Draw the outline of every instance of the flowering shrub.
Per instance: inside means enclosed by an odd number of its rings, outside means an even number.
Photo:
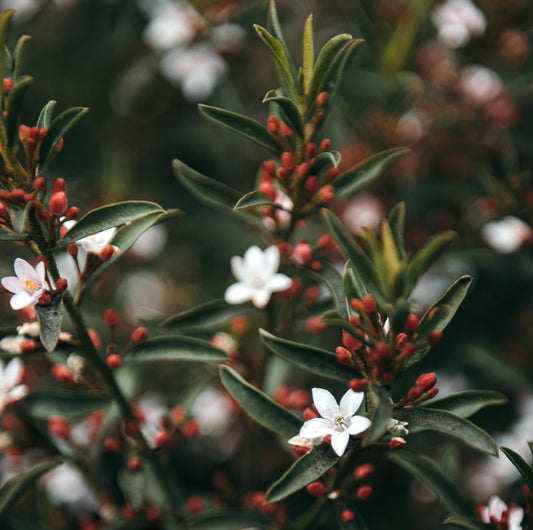
[[[217,286],[219,297],[169,316],[156,313],[134,324],[113,307],[113,293],[99,291],[98,280],[119,267],[130,247],[139,260],[147,254],[138,247],[146,236],[183,213],[140,199],[95,206],[82,216],[67,190],[67,181],[53,174],[54,160],[69,148],[67,133],[88,110],[77,106],[55,115],[56,101],[48,103],[29,121],[21,109],[32,79],[21,74],[25,36],[0,63],[3,81],[0,126],[0,240],[18,246],[13,276],[3,276],[1,283],[22,324],[3,333],[0,348],[8,361],[0,363],[0,395],[2,470],[0,518],[9,529],[42,524],[58,528],[227,528],[343,528],[430,527],[408,522],[409,503],[426,495],[439,503],[436,521],[469,529],[496,528],[517,530],[531,523],[533,470],[521,451],[500,447],[524,482],[525,509],[493,495],[478,499],[460,484],[458,461],[497,457],[500,449],[490,434],[470,418],[487,406],[504,405],[508,399],[497,390],[453,390],[436,400],[443,378],[427,367],[434,347],[446,346],[449,327],[466,299],[472,276],[439,273],[439,257],[458,235],[448,228],[429,237],[413,237],[408,202],[392,203],[386,218],[382,201],[360,192],[413,158],[411,150],[379,136],[393,120],[396,133],[415,151],[414,181],[421,176],[424,140],[429,145],[438,120],[427,119],[431,97],[421,99],[399,119],[379,114],[373,130],[362,113],[360,135],[368,143],[356,152],[336,150],[326,125],[341,105],[342,82],[365,41],[345,33],[333,36],[316,54],[312,15],[304,23],[301,67],[293,62],[279,22],[275,3],[269,4],[268,27],[254,26],[278,70],[280,87],[269,90],[263,100],[270,110],[264,124],[245,115],[211,105],[199,105],[202,116],[266,150],[255,179],[245,194],[177,159],[171,164],[182,189],[232,219],[238,253],[225,268],[237,281]],[[213,16],[213,31],[207,31],[208,19],[184,2],[141,3],[150,18],[142,34],[152,48],[166,50],[160,65],[167,77],[180,84],[188,100],[210,95],[227,66],[211,46],[208,51],[219,66],[211,77],[190,57],[195,37],[215,42],[225,16]],[[502,220],[485,214],[478,235],[501,255],[517,253],[530,243],[532,230],[523,211],[527,177],[498,182],[491,204],[501,202]],[[447,90],[457,90],[458,107],[470,112],[461,125],[479,118],[474,108],[506,98],[496,75],[470,66],[452,84],[436,78],[444,72],[428,73],[427,91],[444,99]],[[437,7],[431,15],[439,40],[455,50],[482,36],[487,27],[483,12],[470,2],[453,0]],[[359,3],[356,14],[384,84],[403,75],[409,50],[393,53],[406,36],[392,33],[385,44]],[[514,119],[506,99],[481,118],[494,127],[492,138],[502,138]],[[464,157],[434,148],[435,158],[466,174]],[[517,372],[481,353],[481,361],[512,381]],[[12,9],[0,15],[0,46],[5,47]],[[491,148],[484,140],[466,135],[477,157]],[[438,276],[441,292],[420,296],[421,286]],[[413,40],[415,33],[405,28],[422,14],[406,9],[401,26]],[[408,484],[402,470],[414,476],[413,495],[387,483]],[[96,314],[91,302],[101,294],[107,309]],[[380,508],[390,502],[390,513],[375,513],[370,504],[375,497]],[[27,510],[34,494],[44,499]],[[150,283],[145,298],[157,296]]]

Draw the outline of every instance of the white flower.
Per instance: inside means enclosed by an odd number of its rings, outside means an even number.
[[[457,48],[465,45],[470,41],[472,37],[483,34],[486,28],[486,20],[484,14],[469,0],[450,0],[436,8],[432,14],[432,20],[438,30],[438,38],[447,46],[451,48]]]
[[[112,227],[105,230],[91,235],[81,239],[77,243],[81,244],[84,249],[89,253],[98,255],[105,246],[110,243],[116,232],[116,227]]]
[[[23,375],[23,365],[19,358],[13,358],[5,367],[2,361],[0,359],[0,414],[4,410],[5,406],[11,402],[20,400],[28,394],[28,386],[19,384]]]
[[[225,293],[225,301],[231,304],[238,304],[250,300],[257,308],[264,308],[268,303],[273,292],[283,291],[290,287],[292,280],[287,276],[278,272],[280,257],[278,246],[271,246],[263,251],[256,246],[252,246],[245,252],[244,257],[234,256],[231,261],[231,269],[238,282],[230,286]]]
[[[393,418],[392,417],[389,421],[387,428],[388,432],[389,432],[395,436],[407,435],[410,433],[406,427],[408,424],[408,422],[404,422]]]
[[[372,422],[366,417],[355,415],[363,400],[364,392],[355,392],[351,389],[346,392],[338,405],[333,395],[327,390],[313,387],[312,392],[314,405],[322,418],[316,418],[306,421],[300,430],[300,437],[311,440],[320,437],[331,436],[331,446],[339,457],[343,455],[348,444],[350,435],[357,435],[367,430]]]
[[[492,100],[502,91],[503,83],[497,73],[490,69],[476,65],[472,65],[462,69],[458,87],[462,94],[480,104],[485,104]]]
[[[481,238],[495,250],[502,254],[509,254],[516,251],[533,236],[533,230],[528,225],[516,217],[508,216],[500,220],[487,223],[483,228],[481,232]]]
[[[69,464],[62,464],[45,475],[44,480],[50,502],[55,505],[60,505],[64,504],[75,505],[80,509],[93,509],[98,505],[94,495],[88,486],[85,480],[79,471]]]
[[[289,226],[291,218],[291,212],[294,206],[292,201],[282,190],[277,190],[275,198],[273,202],[280,207],[274,209],[274,216],[276,221],[271,217],[264,217],[263,224],[270,230],[274,231],[276,228],[276,222],[281,229],[286,228]]]
[[[10,298],[10,305],[15,311],[31,305],[35,305],[43,292],[49,288],[45,278],[45,266],[43,262],[39,262],[34,269],[28,262],[21,258],[17,258],[14,263],[14,268],[16,276],[11,276],[2,278],[1,283],[2,287],[15,295]]]
[[[496,496],[492,496],[489,501],[487,506],[482,506],[480,510],[480,517],[483,522],[488,523],[495,523],[506,522],[507,524],[506,528],[509,530],[522,530],[521,522],[523,518],[524,510],[517,506],[511,506],[509,509],[503,500]]]

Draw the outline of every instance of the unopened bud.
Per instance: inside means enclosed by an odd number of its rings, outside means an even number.
[[[109,369],[114,370],[118,369],[121,366],[122,362],[120,355],[116,354],[110,354],[106,359],[106,363]]]
[[[53,187],[53,193],[64,192],[66,191],[66,184],[63,178],[57,178],[54,180]]]
[[[305,266],[312,258],[312,248],[310,244],[306,242],[301,242],[294,246],[292,257],[292,261],[296,264],[300,266]]]
[[[141,342],[147,338],[148,334],[146,328],[141,326],[137,328],[132,332],[131,337],[131,341],[135,343]]]
[[[196,420],[191,420],[189,421],[183,425],[182,429],[182,433],[185,439],[192,439],[196,438],[199,434],[200,430],[200,426]]]
[[[356,467],[354,471],[354,477],[358,480],[363,480],[370,477],[374,472],[374,467],[372,464],[366,463],[365,464],[361,464]]]
[[[344,330],[342,332],[342,343],[350,350],[354,351],[358,351],[362,346],[362,342],[360,341]]]
[[[115,252],[115,248],[114,246],[110,244],[106,244],[99,253],[98,255],[101,261],[105,262],[106,261],[107,261],[113,256]]]
[[[156,447],[160,448],[163,447],[168,444],[168,443],[170,439],[170,433],[166,430],[160,430],[156,435],[154,439],[154,443]]]
[[[427,373],[419,376],[416,382],[416,387],[423,393],[428,391],[435,386],[437,381],[437,377],[435,373]]]
[[[280,132],[282,135],[287,137],[291,136],[293,131],[290,128],[286,123],[282,121],[280,124],[279,128]]]
[[[68,208],[66,212],[65,213],[67,220],[74,220],[78,218],[80,211],[81,210],[77,207],[73,206],[73,207]]]
[[[329,96],[327,92],[322,92],[320,93],[319,93],[316,99],[318,105],[323,106],[325,106],[328,102]]]
[[[363,392],[365,389],[368,383],[366,379],[360,379],[354,378],[349,381],[349,387],[355,392]]]
[[[104,315],[104,322],[107,326],[111,327],[116,326],[118,321],[118,317],[116,311],[110,308],[105,310]]]
[[[317,177],[313,175],[309,176],[305,182],[305,189],[311,193],[315,193],[318,189],[320,185],[320,183],[318,177]]]
[[[49,209],[52,214],[58,217],[62,215],[66,210],[68,206],[68,199],[66,195],[63,191],[59,191],[54,193],[50,198],[49,205]]]
[[[101,348],[102,344],[101,338],[96,330],[90,327],[87,331],[93,345],[97,350]]]
[[[24,196],[25,194],[24,190],[23,190],[19,188],[16,188],[12,190],[11,195],[12,200],[16,201],[21,202],[24,200]]]
[[[63,278],[59,278],[56,282],[56,289],[59,291],[64,291],[68,286],[68,284],[67,279]]]
[[[142,464],[142,459],[138,456],[133,456],[129,458],[127,462],[127,466],[130,471],[136,471],[140,469]]]
[[[331,182],[332,181],[336,179],[339,176],[340,172],[338,168],[337,167],[333,167],[329,169],[326,174],[326,179]]]
[[[70,436],[71,429],[71,425],[69,421],[65,417],[58,415],[53,415],[48,418],[47,423],[48,429],[51,434],[56,437],[65,439]]]
[[[369,485],[364,485],[359,487],[356,493],[357,498],[361,500],[365,500],[369,498],[371,496],[372,492],[373,491],[371,486]]]
[[[73,375],[71,371],[66,364],[54,364],[50,371],[51,375],[58,381],[63,384],[71,384],[73,381]]]
[[[408,338],[406,334],[404,333],[399,333],[396,338],[396,347],[399,351],[400,350],[404,347],[408,340]]]
[[[281,161],[282,167],[286,169],[288,171],[290,171],[295,168],[295,162],[296,162],[294,154],[288,151],[281,154]]]
[[[329,151],[330,147],[331,147],[331,143],[329,139],[325,139],[321,141],[320,146],[320,152]]]
[[[274,201],[276,196],[276,189],[272,183],[272,182],[267,181],[263,181],[259,186],[259,191],[260,191],[266,195],[270,200]]]
[[[202,512],[203,508],[203,501],[201,497],[197,495],[193,495],[188,498],[186,505],[187,513],[191,516],[197,515]]]
[[[42,306],[47,306],[51,304],[51,297],[47,293],[43,293],[38,299],[38,304]]]
[[[376,311],[377,307],[377,305],[375,300],[373,296],[369,294],[366,294],[362,299],[362,304],[364,309],[366,313],[372,313]]]
[[[434,387],[427,392],[429,398],[433,398],[434,397],[438,394],[439,390],[437,387]]]
[[[415,345],[409,342],[405,344],[401,350],[401,355],[404,357],[409,358],[414,354],[415,350]]]
[[[318,192],[318,199],[323,203],[327,203],[334,199],[335,193],[335,191],[332,185],[324,185]]]
[[[78,253],[78,247],[76,243],[69,243],[71,244],[67,245],[67,252],[72,256],[76,256]]]
[[[392,450],[398,450],[402,449],[405,445],[407,441],[403,438],[399,437],[394,437],[390,440],[389,445]]]
[[[405,329],[409,332],[413,332],[417,330],[419,326],[420,322],[419,316],[413,313],[412,313],[407,316],[405,324]]]
[[[443,332],[439,330],[433,330],[429,335],[428,340],[431,345],[435,345],[440,342],[443,336]]]
[[[305,153],[308,158],[313,158],[315,157],[317,152],[317,148],[316,144],[311,142],[312,143],[308,143],[305,148]]]
[[[413,387],[409,390],[408,394],[408,398],[411,400],[415,400],[419,398],[422,394],[422,391],[417,387]]]
[[[265,160],[262,165],[264,170],[269,173],[273,174],[275,172],[276,168],[276,166],[274,162],[270,160]]]
[[[355,520],[355,514],[350,510],[346,509],[341,512],[341,518],[344,523],[349,523]]]
[[[318,481],[316,481],[307,485],[306,490],[312,497],[318,498],[323,496],[325,492],[325,487],[323,483]]]
[[[45,188],[45,180],[43,177],[39,177],[35,179],[33,183],[33,187],[34,189],[39,191]]]
[[[350,352],[345,348],[341,346],[338,346],[335,351],[337,360],[340,364],[347,365],[351,364],[352,360],[352,356]]]
[[[318,314],[313,316],[309,317],[306,322],[306,328],[309,332],[313,333],[317,333],[320,332],[325,329],[326,326],[321,322],[321,318]]]
[[[8,94],[13,88],[14,86],[14,82],[12,78],[8,77],[3,79],[3,92],[4,94]]]

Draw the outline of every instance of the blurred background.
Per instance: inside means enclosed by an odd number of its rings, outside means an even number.
[[[344,169],[378,150],[396,146],[410,146],[413,155],[396,163],[374,184],[352,200],[331,205],[355,236],[363,225],[376,230],[382,217],[400,200],[407,204],[407,243],[412,253],[435,232],[452,229],[459,237],[435,267],[426,274],[415,292],[421,310],[431,304],[461,273],[474,276],[472,289],[442,341],[425,362],[424,371],[437,371],[442,395],[461,389],[496,389],[508,396],[511,403],[475,418],[502,443],[527,456],[526,439],[533,439],[533,357],[532,256],[533,190],[530,177],[533,158],[533,3],[529,0],[365,0],[294,1],[278,0],[278,9],[285,37],[298,65],[301,52],[301,31],[307,14],[314,13],[316,49],[337,33],[344,32],[367,39],[350,66],[326,129],[333,146],[341,151]],[[32,35],[23,71],[36,78],[25,107],[26,125],[33,125],[43,104],[54,98],[60,111],[73,106],[88,106],[91,112],[66,136],[64,149],[51,166],[49,175],[66,179],[70,201],[83,210],[119,200],[142,199],[185,210],[186,216],[150,230],[129,253],[122,265],[107,271],[86,304],[97,324],[105,307],[116,307],[129,328],[140,318],[160,318],[222,295],[231,278],[228,260],[258,241],[256,235],[240,223],[197,202],[175,179],[170,166],[173,157],[243,192],[252,190],[265,152],[200,117],[198,101],[246,114],[265,124],[269,109],[261,101],[267,90],[277,87],[277,75],[269,55],[256,35],[252,24],[266,25],[267,1],[77,0],[0,0],[0,9],[15,8],[10,44],[23,34]],[[508,500],[522,501],[517,472],[505,462],[461,453],[468,473],[459,474],[474,502],[485,502],[490,494],[507,491]],[[439,518],[432,495],[417,483],[410,484],[411,504],[394,506],[408,528],[433,528]],[[375,506],[370,498],[362,509],[377,528],[386,528],[392,514],[380,513],[379,497],[404,486],[408,478],[385,468],[388,484],[376,484]],[[450,457],[450,446],[441,446],[442,466],[461,461]],[[8,324],[15,319],[4,297],[1,315]],[[1,275],[10,274],[12,260],[2,260]],[[420,449],[437,441],[420,438]]]

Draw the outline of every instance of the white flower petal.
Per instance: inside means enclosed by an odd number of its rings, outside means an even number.
[[[255,290],[252,296],[252,301],[254,305],[258,308],[265,308],[269,301],[271,296],[271,292],[265,288],[261,290]]]
[[[331,445],[336,454],[340,457],[344,454],[349,441],[349,435],[347,431],[334,431],[331,436]]]
[[[508,530],[522,530],[521,524],[524,514],[524,510],[520,507],[514,506],[509,509],[508,518]]]
[[[233,284],[226,289],[224,297],[227,303],[232,304],[239,304],[248,301],[253,296],[255,291],[249,286],[242,282],[238,282]]]
[[[46,281],[46,271],[44,262],[40,261],[36,266],[35,271],[39,282],[44,289],[48,289],[49,287],[47,282]]]
[[[6,365],[5,370],[3,376],[3,383],[10,389],[16,386],[20,381],[22,377],[23,373],[23,364],[19,358],[15,357]]]
[[[342,396],[339,406],[341,414],[346,417],[352,417],[359,408],[363,400],[364,396],[364,392],[356,392],[350,389]]]
[[[333,433],[333,423],[329,420],[322,418],[313,418],[313,419],[306,421],[301,428],[299,435],[303,438],[309,439],[318,438],[322,438],[327,435]]]
[[[22,291],[13,295],[10,300],[10,304],[13,310],[18,310],[30,305],[33,305],[35,301],[33,296],[24,291]],[[39,294],[40,297],[40,291]]]
[[[347,432],[351,435],[356,435],[361,433],[367,430],[371,426],[371,422],[368,418],[361,416],[353,416],[350,420],[350,424],[348,428],[347,427]]]
[[[254,272],[264,271],[264,258],[263,253],[259,247],[255,245],[253,245],[245,252],[244,257],[245,265],[247,273]]]
[[[292,279],[284,274],[278,273],[269,278],[266,284],[266,288],[273,292],[280,292],[285,290],[289,288],[292,283]]]
[[[312,388],[313,401],[315,406],[319,413],[322,417],[331,419],[339,413],[339,408],[337,403],[334,397],[328,390],[319,388]]]
[[[15,276],[10,276],[2,278],[1,283],[4,289],[12,293],[16,293],[25,289],[25,285],[23,280]]]
[[[231,269],[234,276],[237,280],[241,281],[245,281],[246,275],[245,263],[242,257],[238,256],[233,256],[231,259]]]
[[[267,276],[271,276],[278,271],[280,259],[280,255],[278,247],[273,245],[264,250],[264,254],[265,268],[267,272]]]
[[[4,374],[4,364],[0,358],[0,381],[3,380]]]
[[[18,385],[9,392],[7,396],[10,401],[17,401],[21,399],[27,395],[29,391],[29,387],[26,385]]]
[[[39,281],[39,278],[34,268],[25,260],[21,258],[16,258],[14,265],[15,274],[23,280],[29,279]]]
[[[489,516],[494,517],[498,520],[500,520],[503,514],[508,508],[503,500],[497,496],[492,496],[489,500],[488,504]]]

